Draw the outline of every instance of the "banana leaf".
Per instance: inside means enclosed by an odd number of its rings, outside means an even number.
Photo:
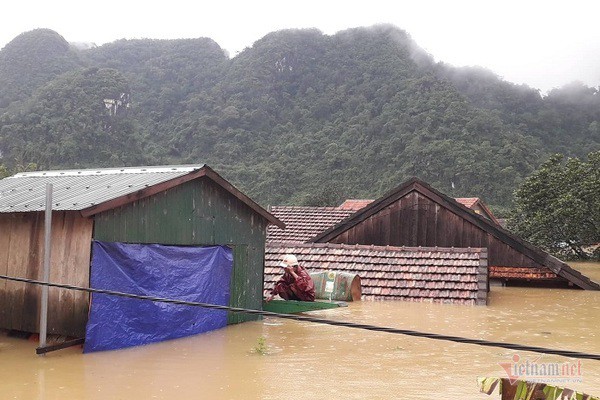
[[[534,393],[538,397],[541,392],[545,396],[545,400],[600,400],[600,397],[586,394],[569,389],[563,388],[549,384],[534,382],[529,382],[520,380],[511,383],[508,378],[486,377],[480,377],[477,380],[480,391],[489,395],[494,393],[497,388],[499,394],[508,394],[514,391],[514,395],[510,398],[505,396],[502,397],[503,400],[531,400],[540,398],[534,397]]]

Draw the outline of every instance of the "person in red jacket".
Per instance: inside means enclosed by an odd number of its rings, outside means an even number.
[[[270,301],[277,295],[286,300],[315,301],[315,294],[314,283],[308,272],[304,267],[300,266],[296,257],[291,254],[286,254],[279,266],[284,267],[284,274],[275,285],[266,301]]]

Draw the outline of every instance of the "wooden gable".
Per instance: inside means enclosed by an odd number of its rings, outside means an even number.
[[[351,217],[310,240],[317,243],[335,243],[389,246],[460,247],[482,247],[488,249],[488,265],[498,267],[532,268],[544,270],[548,270],[556,275],[556,279],[566,281],[584,289],[600,290],[599,285],[561,261],[542,250],[524,241],[500,226],[431,187],[417,178],[413,178],[356,213]]]

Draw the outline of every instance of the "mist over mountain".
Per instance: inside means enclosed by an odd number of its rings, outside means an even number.
[[[348,197],[374,198],[414,175],[453,196],[479,196],[497,207],[509,206],[515,186],[553,152],[579,156],[600,148],[600,95],[597,90],[576,82],[541,96],[538,90],[506,82],[492,72],[481,68],[457,68],[435,61],[402,30],[386,25],[346,30],[328,37],[317,30],[287,30],[270,33],[231,59],[215,42],[208,38],[177,40],[121,40],[98,47],[70,46],[57,32],[41,29],[21,34],[0,51],[0,163],[11,169],[32,162],[43,168],[57,168],[153,164],[207,163],[262,204],[335,204]]]

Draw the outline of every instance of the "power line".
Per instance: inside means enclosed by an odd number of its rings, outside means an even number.
[[[418,337],[423,338],[490,347],[498,347],[512,350],[525,351],[583,359],[600,360],[600,355],[589,353],[509,343],[467,338],[458,336],[446,335],[403,329],[325,319],[312,317],[303,315],[287,314],[219,305],[207,303],[186,301],[152,296],[138,295],[111,290],[88,288],[71,285],[46,282],[37,280],[0,275],[0,279],[44,286],[54,287],[85,292],[103,294],[171,304],[199,307],[247,314],[269,316],[279,318],[337,326]]]

